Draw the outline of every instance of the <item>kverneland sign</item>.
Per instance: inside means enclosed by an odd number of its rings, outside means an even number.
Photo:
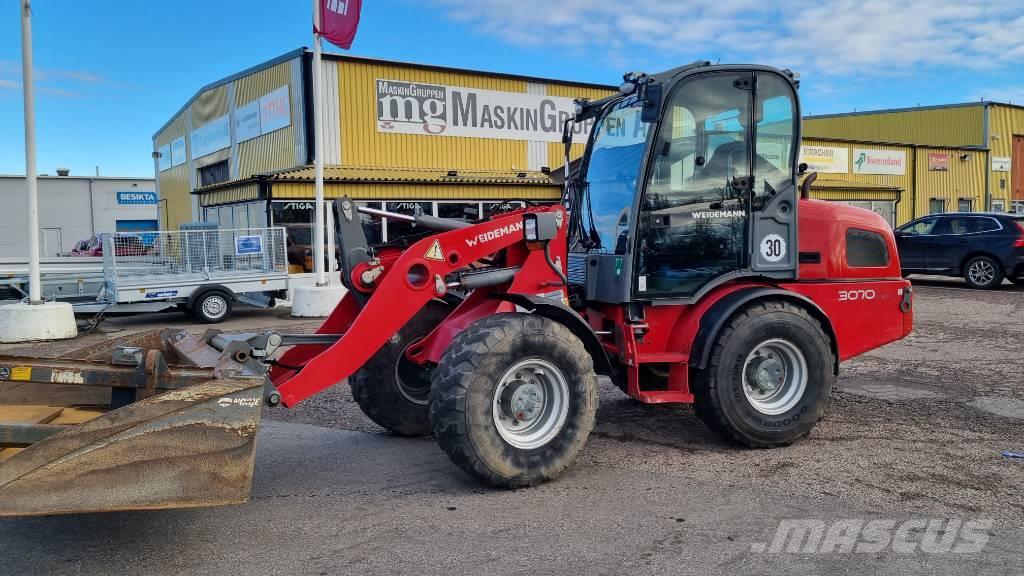
[[[906,171],[906,153],[902,151],[865,149],[854,148],[853,153],[853,174],[873,174],[904,175]]]
[[[575,104],[571,98],[514,92],[508,92],[378,79],[376,83],[377,132],[537,141],[560,142],[563,122],[572,116]],[[584,142],[592,122],[575,125],[573,141]]]

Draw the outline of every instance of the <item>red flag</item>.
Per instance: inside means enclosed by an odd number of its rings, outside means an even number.
[[[320,31],[314,25],[314,32],[319,34],[333,44],[343,49],[349,49],[355,36],[359,21],[361,8],[361,0],[319,0],[320,12]]]

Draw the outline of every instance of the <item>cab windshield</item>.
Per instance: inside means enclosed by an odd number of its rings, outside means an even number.
[[[633,204],[649,124],[641,122],[641,102],[634,96],[619,102],[597,123],[582,184],[585,188],[581,210],[583,226],[589,236],[597,236],[601,244],[592,251],[621,254],[625,254],[630,224],[630,214]]]

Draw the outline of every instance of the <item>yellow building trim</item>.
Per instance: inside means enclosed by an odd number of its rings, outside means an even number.
[[[200,204],[203,207],[218,205],[251,200],[256,200],[260,198],[260,183],[249,181],[233,186],[201,193],[199,194]]]
[[[496,200],[524,200],[558,201],[561,197],[561,189],[557,186],[540,186],[518,185],[510,186],[459,184],[452,185],[438,184],[382,183],[334,183],[324,184],[324,197],[333,199],[347,196],[363,200]],[[275,182],[271,185],[271,199],[313,199],[315,195],[313,183]]]

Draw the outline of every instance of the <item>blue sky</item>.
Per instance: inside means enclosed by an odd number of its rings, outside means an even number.
[[[923,0],[820,0],[816,2],[745,0],[364,0],[362,24],[351,52],[357,55],[601,83],[617,83],[625,70],[657,71],[698,59],[765,63],[800,71],[804,112],[816,114],[989,99],[1024,103],[1024,2],[1017,0],[960,0],[954,4]],[[71,168],[73,174],[92,174],[96,165],[104,175],[152,176],[151,136],[200,86],[310,42],[310,2],[290,0],[187,0],[168,2],[116,0],[34,0],[33,24],[37,95],[38,170],[51,175],[58,166]],[[24,171],[19,14],[14,2],[7,1],[0,16],[0,174]]]

